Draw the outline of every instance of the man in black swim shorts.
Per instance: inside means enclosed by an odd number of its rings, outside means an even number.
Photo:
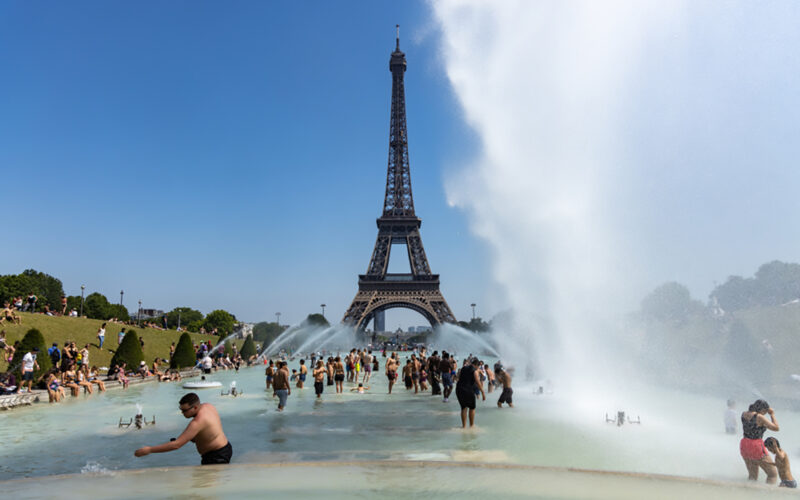
[[[192,420],[180,436],[168,442],[155,446],[146,446],[135,450],[135,457],[141,457],[153,453],[162,453],[177,450],[190,441],[194,442],[198,452],[202,456],[201,465],[214,464],[226,464],[230,462],[232,455],[232,448],[223,431],[220,417],[214,406],[208,403],[201,404],[198,396],[194,393],[188,393],[179,401],[179,408],[185,418],[191,418]]]
[[[479,375],[478,370],[481,361],[474,357],[470,363],[461,368],[456,386],[456,395],[461,407],[461,414],[462,428],[466,427],[467,414],[468,415],[470,427],[474,425],[476,402],[476,387],[485,401],[485,395]]]

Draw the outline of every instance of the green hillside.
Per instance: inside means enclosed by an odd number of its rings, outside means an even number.
[[[42,333],[48,347],[57,341],[60,350],[65,341],[75,341],[80,349],[86,344],[90,344],[90,365],[108,366],[117,346],[117,333],[124,327],[128,330],[133,329],[143,339],[145,359],[150,365],[155,357],[169,359],[169,349],[172,342],[177,343],[181,333],[174,330],[164,330],[108,323],[106,329],[105,341],[102,350],[98,348],[97,332],[103,321],[85,318],[61,317],[52,317],[42,314],[19,313],[22,319],[22,325],[4,323],[0,328],[7,333],[7,342],[11,345],[22,338],[29,329],[36,328]],[[190,334],[193,342],[211,341],[213,345],[220,340],[217,336],[200,334]],[[0,358],[0,371],[7,370],[7,363]],[[24,353],[19,353],[20,360]],[[238,346],[243,341],[237,341]]]

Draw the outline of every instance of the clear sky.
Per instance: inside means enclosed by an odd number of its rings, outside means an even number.
[[[440,63],[429,6],[418,2],[193,2],[3,2],[0,6],[0,55],[4,69],[0,85],[0,165],[3,173],[3,208],[16,230],[6,234],[0,252],[0,274],[12,274],[30,267],[60,277],[68,294],[79,294],[81,284],[118,302],[120,289],[129,310],[141,299],[144,307],[192,306],[206,313],[220,307],[247,321],[274,320],[278,310],[284,323],[296,322],[326,303],[326,317],[339,320],[357,291],[357,274],[366,270],[377,232],[375,220],[381,213],[386,175],[391,82],[388,61],[395,44],[395,24],[401,24],[402,47],[408,58],[406,84],[412,180],[417,213],[423,219],[422,236],[432,268],[442,276],[442,290],[458,318],[471,315],[470,302],[481,302],[489,276],[481,243],[469,235],[465,216],[446,202],[442,176],[469,153],[470,139]],[[425,324],[422,317],[408,312],[386,326]]]
[[[653,1],[566,2],[445,0],[434,2],[75,2],[0,2],[0,150],[6,230],[0,250],[0,274],[34,268],[61,278],[68,294],[77,294],[82,283],[116,301],[122,288],[128,308],[192,306],[204,312],[223,307],[245,321],[272,320],[280,310],[282,323],[295,323],[325,303],[328,318],[339,320],[357,290],[357,274],[364,273],[374,244],[385,185],[391,82],[388,64],[398,22],[408,62],[406,88],[412,183],[425,246],[433,271],[441,275],[442,290],[459,320],[471,316],[470,302],[485,319],[510,306],[574,317],[573,303],[620,297],[628,309],[658,284],[673,280],[686,284],[701,301],[731,274],[751,276],[759,265],[774,259],[800,261],[797,215],[800,206],[797,132],[800,128],[800,9],[798,2]],[[423,323],[421,316],[389,312],[387,328]]]

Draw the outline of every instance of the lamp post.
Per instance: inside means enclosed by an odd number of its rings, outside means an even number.
[[[326,303],[325,305],[324,303],[320,305],[322,309],[322,313],[323,319],[325,315],[325,311]]]
[[[471,303],[470,305],[472,308],[472,319],[474,320],[476,319],[476,315],[475,311],[476,305],[475,303]]]
[[[276,317],[276,321],[278,326],[280,326],[280,317],[281,313],[279,312],[277,312],[275,313]]]
[[[79,316],[83,317],[84,298],[85,285],[82,284],[81,287],[81,299],[80,312]]]
[[[139,306],[137,314],[137,326],[141,327],[141,318],[142,306],[142,302],[141,298],[138,302],[138,306]]]
[[[123,304],[123,300],[124,290],[121,290],[120,293],[120,301],[119,305],[122,306]]]

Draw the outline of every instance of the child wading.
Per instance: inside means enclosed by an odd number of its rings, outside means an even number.
[[[797,484],[792,475],[790,470],[790,466],[788,456],[786,452],[780,448],[780,445],[777,439],[773,437],[770,437],[765,440],[764,444],[767,449],[768,450],[775,455],[774,459],[781,481],[779,487],[797,488]]]

